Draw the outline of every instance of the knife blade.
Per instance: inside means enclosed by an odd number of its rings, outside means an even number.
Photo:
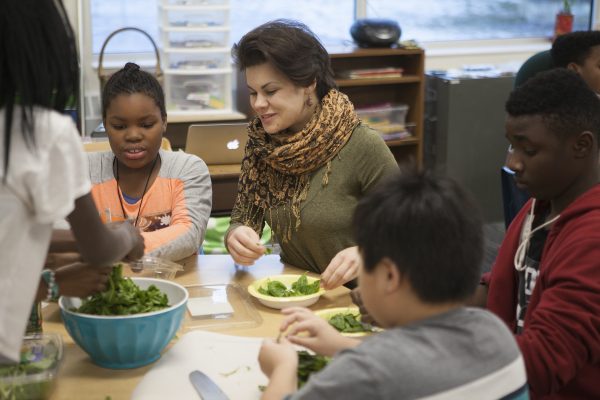
[[[189,374],[189,378],[192,384],[200,396],[204,400],[230,400],[227,396],[212,379],[202,372],[198,370],[194,370]]]

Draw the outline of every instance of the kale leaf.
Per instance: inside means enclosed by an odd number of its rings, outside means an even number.
[[[293,282],[290,290],[286,285],[279,281],[275,281],[267,280],[267,284],[266,287],[259,287],[258,292],[265,295],[275,297],[288,297],[301,296],[313,294],[318,292],[320,288],[320,280],[316,280],[312,283],[309,283],[305,272],[297,281]]]
[[[74,311],[81,313],[97,315],[126,315],[150,312],[159,310],[168,307],[168,299],[167,295],[161,292],[156,286],[152,285],[145,290],[140,289],[131,279],[122,276],[122,266],[120,264],[113,268],[108,283],[108,287],[104,292],[98,293],[84,300],[81,306]]]
[[[297,351],[299,360],[297,373],[298,383],[298,388],[301,388],[308,380],[310,375],[323,369],[329,362],[330,358],[321,355],[317,355],[311,354],[306,351]]]
[[[309,285],[307,277],[305,272],[296,282],[292,283],[292,290],[301,295],[307,295],[315,293],[319,291],[320,285],[320,280],[316,280]]]
[[[366,332],[370,332],[373,330],[371,326],[367,324],[362,323],[359,319],[360,315],[355,315],[351,313],[338,313],[329,318],[328,321],[334,328],[340,332],[345,333]]]
[[[312,373],[318,372],[324,368],[329,362],[330,358],[325,356],[317,355],[312,354],[306,351],[298,351],[298,364],[297,375],[298,389],[305,385],[309,378]],[[266,386],[262,385],[259,385],[259,389],[262,393],[266,390]]]

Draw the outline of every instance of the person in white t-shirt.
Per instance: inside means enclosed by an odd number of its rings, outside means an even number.
[[[143,238],[131,224],[126,223],[110,228],[102,224],[90,193],[91,186],[86,162],[78,132],[71,118],[60,114],[70,100],[77,95],[79,77],[77,54],[73,34],[61,2],[50,0],[3,0],[0,4],[0,363],[18,361],[21,343],[38,288],[47,290],[47,297],[56,297],[60,293],[61,277],[81,278],[81,274],[54,274],[48,271],[40,285],[40,277],[50,244],[53,222],[66,218],[77,241],[78,249],[84,261],[92,265],[105,266],[124,258],[140,258],[144,248]],[[90,273],[100,281],[96,288],[101,289],[108,275],[90,268]],[[68,294],[76,294],[72,281],[63,285]]]

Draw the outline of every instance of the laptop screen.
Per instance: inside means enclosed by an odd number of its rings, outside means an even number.
[[[218,124],[205,124],[191,125],[188,129],[185,152],[199,156],[207,165],[240,164],[243,160],[245,148],[248,139],[247,130],[247,123]]]

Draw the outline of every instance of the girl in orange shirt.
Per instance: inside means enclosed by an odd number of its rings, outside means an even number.
[[[112,152],[88,153],[90,176],[93,185],[92,194],[97,207],[105,222],[129,220],[142,231],[145,241],[145,253],[177,261],[197,252],[203,240],[211,210],[212,196],[210,176],[206,165],[199,157],[185,153],[160,150],[162,138],[167,126],[167,117],[163,90],[154,76],[142,70],[135,63],[127,63],[125,67],[110,77],[102,93],[102,115]]]

